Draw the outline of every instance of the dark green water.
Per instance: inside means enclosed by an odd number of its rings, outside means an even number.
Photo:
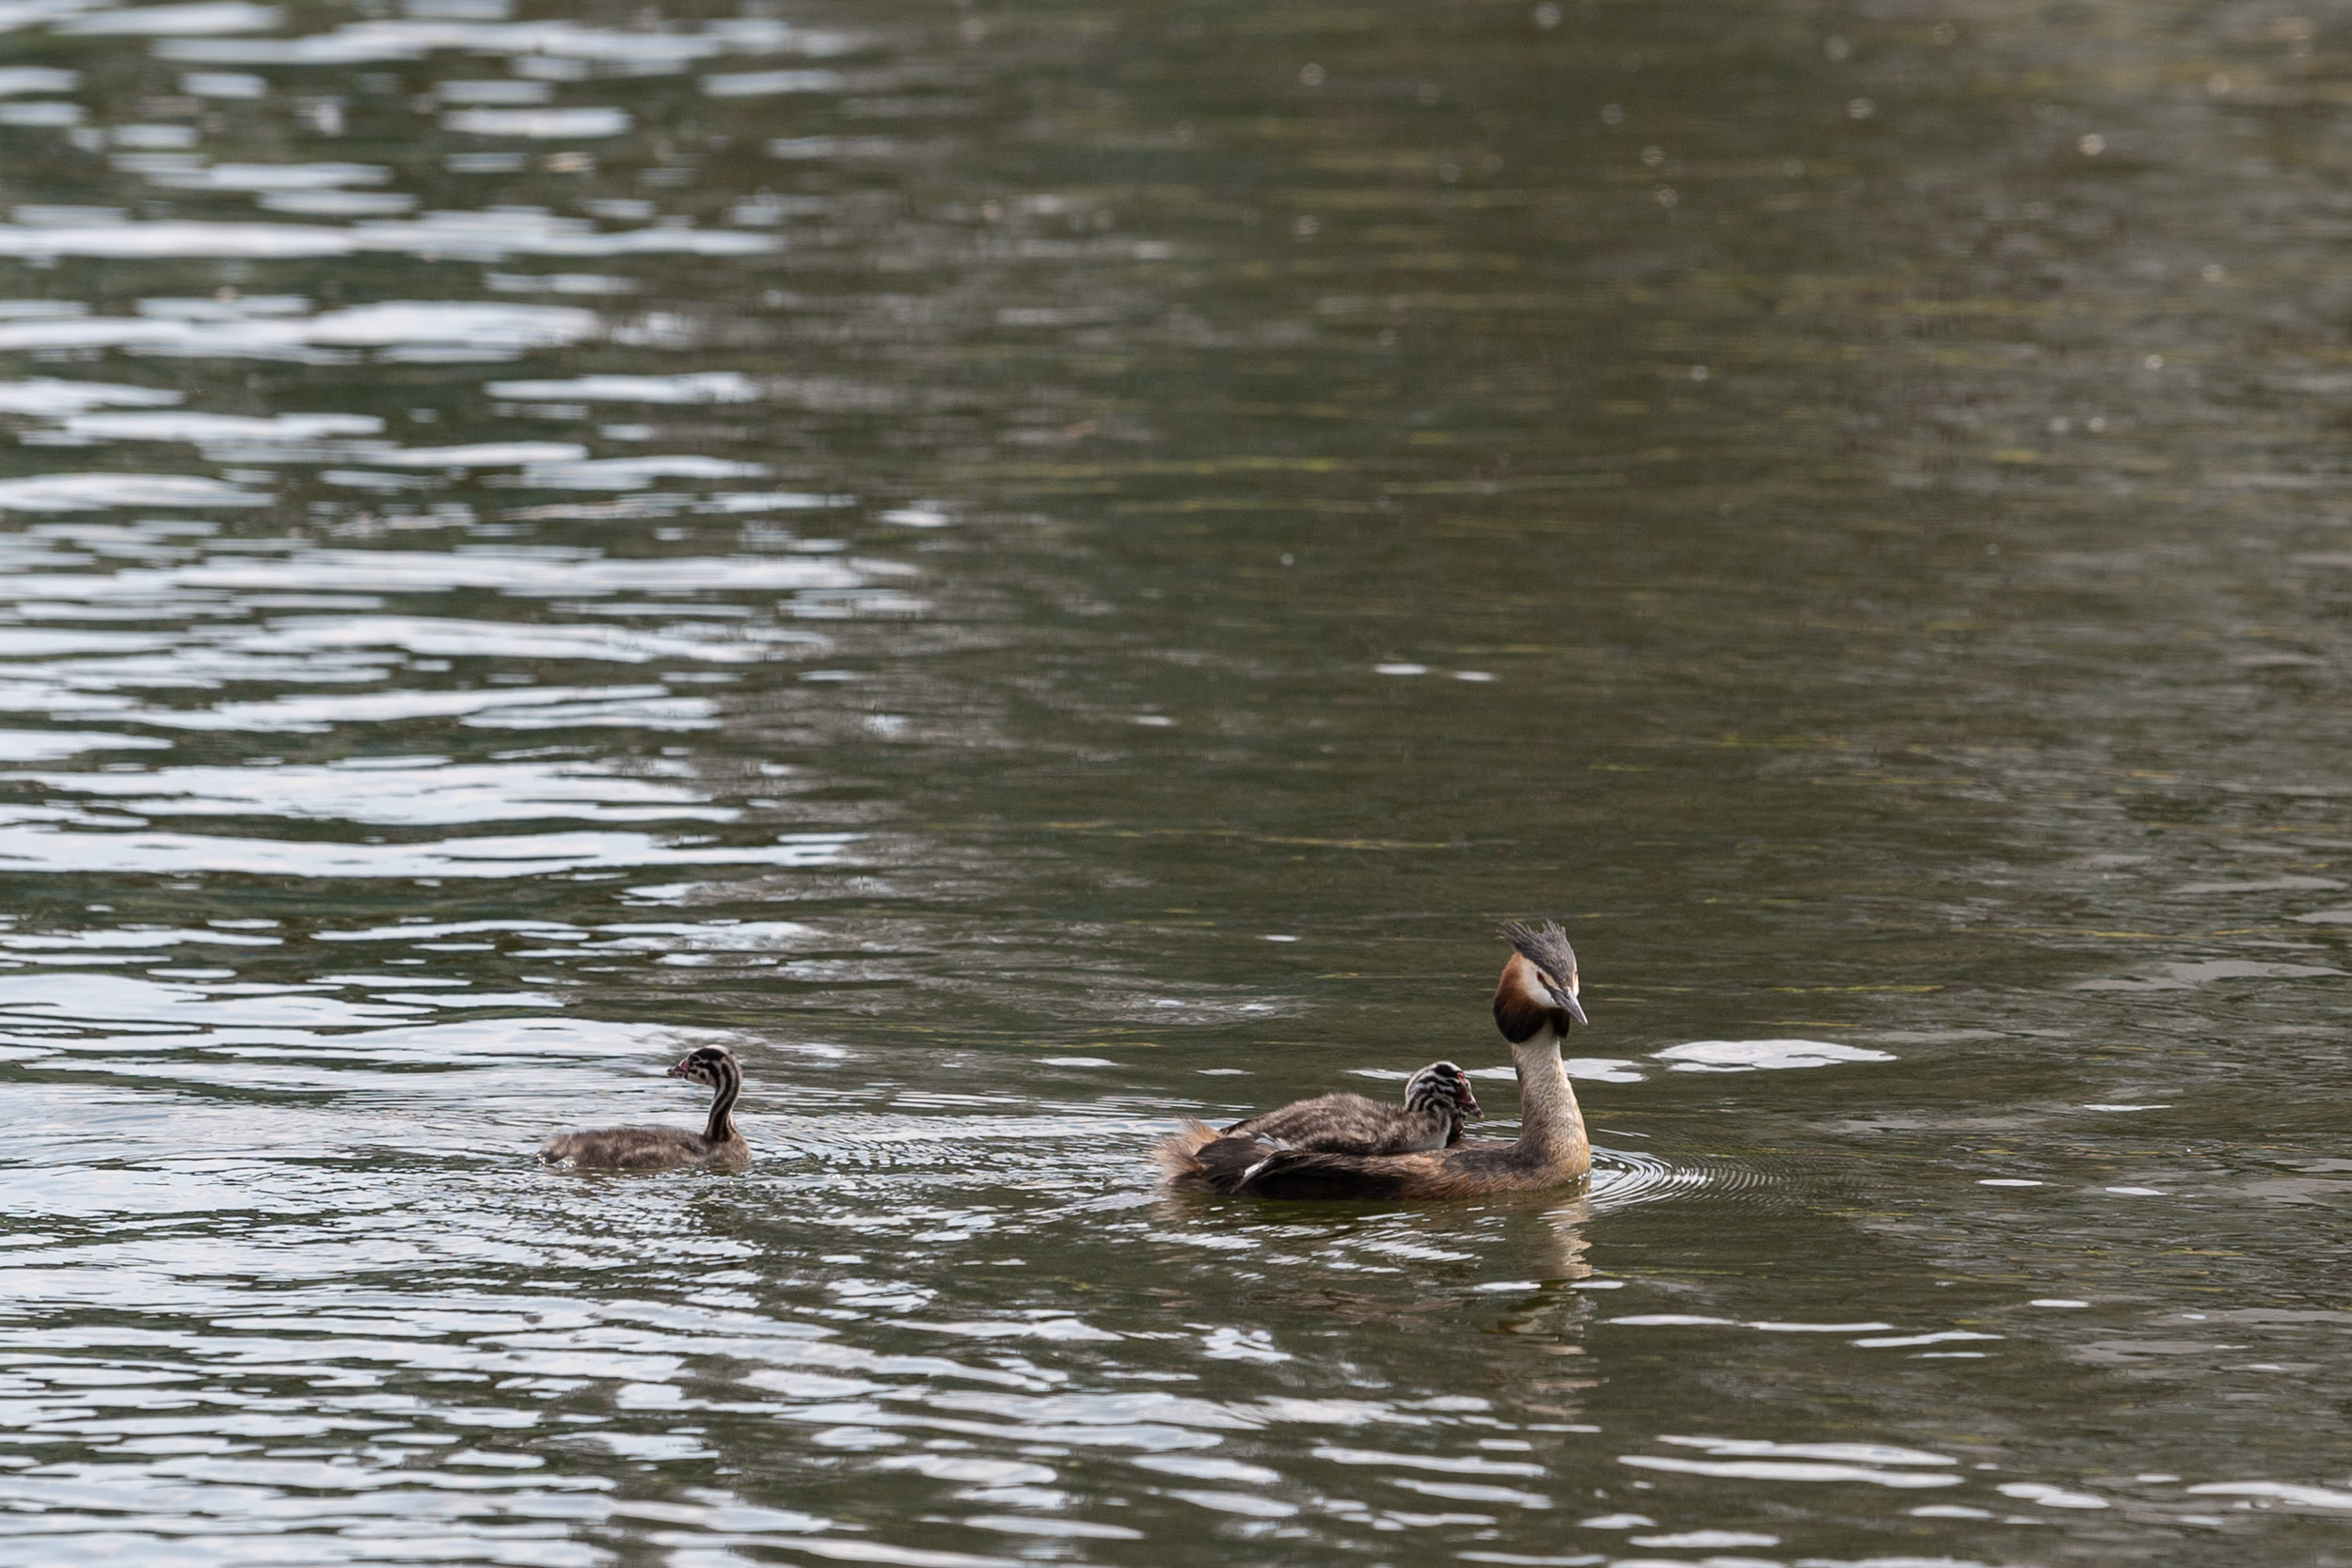
[[[1809,1565],[2352,1562],[2344,963],[2352,276],[2344,262],[2352,12],[2149,6],[914,5],[499,8],[500,0],[126,8],[0,4],[0,1561],[14,1564],[1403,1563]],[[1516,1104],[1486,1010],[1506,914],[1568,925],[1594,1023],[1576,1064],[1601,1161],[1591,1192],[1487,1207],[1318,1209],[1169,1200],[1150,1185],[1159,1132],[1458,1058],[1507,1137]],[[751,1174],[586,1180],[532,1164],[550,1131],[700,1114],[662,1067],[712,1039],[747,1065]]]

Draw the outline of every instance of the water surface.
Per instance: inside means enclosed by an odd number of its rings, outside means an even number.
[[[2346,635],[2345,17],[2244,6],[970,5],[87,4],[0,8],[0,1561],[14,1563],[1291,1563],[1755,1564],[2347,1562],[2343,1268]],[[1168,1126],[1459,1059],[1506,1137],[1517,1105],[1486,1009],[1505,914],[1568,924],[1595,1025],[1572,1052],[1601,1153],[1590,1192],[1459,1208],[1270,1208],[1156,1195],[1147,1151]],[[598,1180],[533,1166],[549,1131],[701,1114],[662,1067],[711,1040],[745,1060],[751,1174]]]

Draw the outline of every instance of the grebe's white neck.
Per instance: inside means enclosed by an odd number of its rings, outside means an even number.
[[[1513,1058],[1521,1096],[1521,1124],[1518,1143],[1548,1164],[1558,1163],[1583,1168],[1590,1164],[1590,1144],[1578,1101],[1560,1052],[1565,1036],[1548,1026],[1528,1040],[1512,1045]]]
[[[1521,952],[1514,952],[1499,980],[1493,1006],[1496,1025],[1510,1044],[1521,1095],[1521,1125],[1518,1145],[1535,1164],[1564,1176],[1576,1177],[1590,1168],[1590,1145],[1578,1102],[1562,1057],[1562,1048],[1573,1021],[1581,1015],[1572,954],[1561,963],[1565,975],[1549,974]]]

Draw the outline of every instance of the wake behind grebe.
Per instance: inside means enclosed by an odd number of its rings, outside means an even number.
[[[1744,1205],[1776,1206],[1794,1200],[1791,1186],[1766,1170],[1746,1163],[1708,1156],[1664,1158],[1645,1152],[1594,1147],[1589,1202],[1593,1213],[1600,1214],[1701,1194],[1716,1197],[1729,1197]]]

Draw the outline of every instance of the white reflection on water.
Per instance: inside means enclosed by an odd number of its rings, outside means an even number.
[[[455,347],[510,355],[584,341],[599,334],[603,324],[595,312],[578,307],[517,305],[481,301],[395,301],[304,315],[308,302],[295,296],[213,301],[143,301],[137,317],[101,317],[77,313],[0,320],[0,351],[45,351],[114,348],[169,356],[285,358],[321,363],[341,363],[349,351]]]
[[[0,481],[0,512],[72,512],[133,507],[166,508],[260,507],[271,499],[269,494],[201,476],[156,474],[66,473]]]
[[[113,36],[183,37],[258,32],[277,26],[284,16],[280,8],[254,4],[247,0],[189,0],[185,3],[141,7],[89,8],[54,22],[53,31],[71,36]]]
[[[730,54],[835,55],[860,46],[860,39],[846,33],[795,28],[782,21],[755,17],[718,19],[697,31],[642,32],[589,27],[567,22],[501,23],[413,18],[350,23],[328,31],[288,40],[173,40],[157,47],[157,56],[172,60],[256,65],[339,65],[414,59],[441,51],[681,68],[692,62]]]
[[[451,112],[442,117],[442,129],[483,135],[501,135],[535,139],[588,139],[618,135],[632,128],[632,118],[621,109],[601,106],[557,108],[472,108]]]
[[[142,440],[206,444],[232,439],[240,441],[301,442],[334,436],[373,434],[383,426],[380,417],[326,413],[284,413],[262,417],[240,416],[177,411],[167,413],[75,413],[65,419],[59,428],[67,434],[97,440]]]
[[[250,652],[304,651],[373,646],[397,649],[425,657],[489,657],[533,659],[575,659],[635,664],[672,657],[733,664],[770,658],[780,646],[823,647],[824,640],[810,633],[763,626],[645,628],[469,621],[449,618],[347,615],[335,617],[301,617],[274,621],[267,631],[243,639],[238,645]]]
[[[358,845],[137,832],[78,832],[44,824],[24,822],[21,810],[0,818],[0,869],[15,872],[104,872],[160,875],[222,873],[296,878],[508,878],[595,869],[629,869],[688,865],[765,865],[803,868],[839,863],[857,834],[787,834],[776,843],[681,847],[644,833],[562,832],[512,836],[482,835],[399,845]],[[613,716],[612,722],[644,722],[643,718]]]
[[[100,797],[138,815],[259,816],[417,826],[516,819],[564,818],[588,821],[734,820],[740,811],[714,805],[691,786],[614,775],[608,764],[528,761],[467,765],[440,757],[353,759],[330,765],[228,768],[182,767],[126,773],[20,773],[8,776],[57,791]]]
[[[1710,1456],[1705,1460],[1642,1454],[1620,1455],[1617,1463],[1641,1469],[1745,1480],[1813,1482],[1861,1482],[1896,1489],[1914,1489],[1962,1484],[1962,1477],[1927,1468],[1958,1465],[1950,1456],[1874,1444],[1853,1443],[1787,1443],[1697,1436],[1660,1436],[1659,1443],[1700,1449]]]
[[[845,562],[834,558],[661,558],[650,560],[599,559],[578,550],[507,548],[459,554],[426,551],[309,550],[286,560],[228,559],[174,572],[175,581],[195,588],[342,590],[416,593],[486,588],[522,596],[632,592],[686,592],[699,590],[777,592],[862,586],[883,563]]]
[[[42,67],[15,66],[0,68],[0,97],[30,93],[71,92],[80,84],[81,73],[77,71]]]
[[[1677,1045],[1651,1053],[1655,1058],[1668,1062],[1672,1070],[1683,1072],[1736,1072],[1827,1067],[1842,1064],[1895,1061],[1891,1053],[1842,1043],[1800,1039],[1762,1039],[1758,1040],[1706,1040]]]
[[[663,228],[605,232],[587,221],[537,214],[440,212],[413,220],[359,221],[344,228],[290,223],[248,223],[164,220],[71,225],[0,224],[0,255],[40,260],[69,258],[310,259],[389,252],[439,259],[494,261],[518,256],[591,257],[665,254],[708,256],[750,255],[778,248],[773,236],[740,231]]]
[[[743,403],[756,400],[762,394],[759,384],[739,372],[691,372],[669,376],[605,374],[553,380],[518,380],[489,383],[485,390],[492,397],[541,402],[604,401],[678,404]]]
[[[0,413],[57,418],[72,417],[91,409],[108,407],[162,407],[180,402],[183,395],[176,390],[119,384],[67,380],[51,377],[35,377],[12,381],[0,381]]]
[[[123,736],[94,731],[41,731],[0,730],[0,762],[42,762],[56,760],[91,751],[144,749],[167,749],[170,742],[153,737]]]

